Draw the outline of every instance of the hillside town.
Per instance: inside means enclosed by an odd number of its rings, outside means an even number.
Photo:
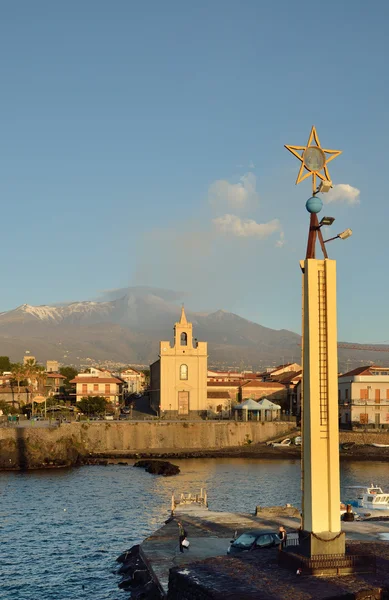
[[[0,357],[0,363],[3,367],[0,377],[0,408],[2,419],[29,418],[33,419],[58,418],[69,420],[86,418],[117,419],[204,419],[267,420],[293,419],[299,423],[301,416],[302,382],[302,366],[296,362],[270,367],[261,372],[230,370],[224,371],[208,368],[207,343],[193,338],[193,327],[182,308],[180,317],[174,328],[174,344],[161,340],[159,358],[147,369],[139,369],[132,365],[118,369],[92,365],[80,371],[50,359],[41,366],[33,355],[25,355],[21,363],[10,363],[8,357]],[[389,427],[389,367],[367,365],[338,375],[339,424],[344,428],[369,426],[379,428]]]

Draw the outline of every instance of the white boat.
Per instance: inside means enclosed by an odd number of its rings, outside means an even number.
[[[372,443],[371,445],[378,448],[389,448],[389,444],[384,444]]]
[[[359,507],[360,508],[372,510],[389,510],[389,493],[385,493],[380,487],[373,484],[367,487],[363,486],[347,486],[346,489],[356,492],[356,500],[348,502]]]

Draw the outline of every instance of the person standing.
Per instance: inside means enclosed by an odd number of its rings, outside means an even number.
[[[280,526],[278,535],[280,539],[279,551],[285,548],[286,547],[287,539],[287,533],[284,527],[282,526]]]
[[[183,541],[186,537],[186,532],[181,522],[182,521],[177,521],[177,523],[179,530],[179,548],[181,553],[184,553],[184,551],[182,543]]]

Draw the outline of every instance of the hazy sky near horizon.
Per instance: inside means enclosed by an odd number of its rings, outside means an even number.
[[[298,261],[304,257],[308,224],[305,202],[310,195],[310,180],[295,186],[299,163],[282,145],[306,145],[311,126],[315,124],[323,147],[344,150],[329,166],[335,186],[320,216],[329,214],[337,218],[327,237],[350,227],[354,233],[350,240],[333,242],[327,248],[338,265],[338,320],[339,340],[385,342],[389,340],[387,257],[388,202],[386,184],[389,128],[388,3],[383,0],[329,0],[323,9],[309,1],[207,0],[186,1],[70,0],[63,2],[43,0],[0,1],[0,71],[1,81],[0,190],[2,201],[2,288],[0,311],[25,303],[42,304],[95,298],[101,290],[140,284],[184,291],[188,307],[198,310],[223,308],[270,327],[300,331],[301,278]]]

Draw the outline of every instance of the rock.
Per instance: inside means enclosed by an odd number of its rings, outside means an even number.
[[[129,560],[130,558],[139,556],[139,544],[133,546],[129,549],[121,554],[116,560],[117,562],[122,563],[123,563]]]
[[[132,573],[140,568],[144,567],[143,563],[140,558],[134,557],[133,557],[120,565],[122,566],[118,569],[117,574],[124,575],[122,574]]]
[[[157,586],[153,581],[150,581],[143,586],[131,591],[131,600],[160,600],[161,595]]]
[[[138,570],[134,571],[132,579],[133,580],[132,587],[136,587],[140,585],[144,585],[150,581],[151,577],[150,578],[150,573],[145,569],[141,569],[143,570]]]
[[[181,471],[178,466],[174,465],[167,461],[151,460],[140,460],[134,464],[134,467],[144,468],[148,473],[161,475],[166,476],[172,476],[177,474]]]
[[[133,584],[132,577],[128,577],[124,579],[118,584],[118,587],[121,589],[130,590]]]

